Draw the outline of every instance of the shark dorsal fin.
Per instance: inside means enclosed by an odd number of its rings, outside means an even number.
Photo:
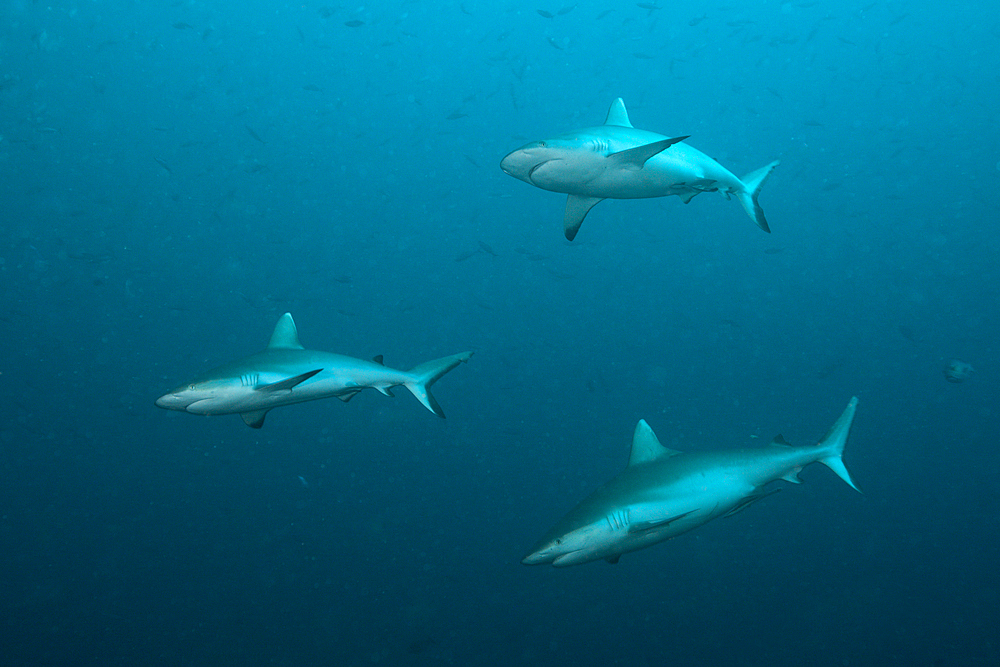
[[[669,457],[682,453],[663,446],[645,420],[639,420],[635,430],[628,466],[654,461],[662,457]]]
[[[784,439],[784,438],[780,433],[774,437],[770,445],[774,446],[787,447],[792,447],[791,443]]]
[[[299,340],[295,324],[290,313],[285,313],[279,320],[270,339],[267,349],[304,349]]]
[[[627,111],[622,98],[617,98],[612,102],[604,125],[622,126],[620,127],[632,128]]]

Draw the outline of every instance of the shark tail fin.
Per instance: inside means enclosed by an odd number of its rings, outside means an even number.
[[[852,397],[847,407],[826,435],[820,442],[818,446],[827,450],[827,454],[818,460],[829,468],[851,487],[860,492],[858,488],[853,481],[842,460],[842,456],[849,434],[855,413],[858,401],[857,397]]]
[[[764,231],[769,233],[770,230],[762,209],[758,203],[758,196],[761,189],[773,170],[780,162],[776,160],[767,165],[744,176],[741,180],[744,185],[744,190],[735,193],[741,203],[752,220]]]
[[[442,418],[446,417],[440,406],[429,390],[438,379],[461,363],[465,362],[472,356],[473,352],[465,352],[423,363],[411,369],[408,373],[413,376],[411,380],[404,383],[405,387],[430,411]]]

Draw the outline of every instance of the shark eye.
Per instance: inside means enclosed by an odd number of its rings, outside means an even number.
[[[557,545],[561,545],[562,541],[562,539],[561,538],[557,538],[555,541],[556,546]]]

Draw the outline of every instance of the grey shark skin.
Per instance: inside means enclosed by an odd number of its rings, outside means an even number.
[[[405,386],[429,410],[440,417],[445,416],[440,406],[429,391],[430,386],[446,373],[472,356],[472,352],[464,352],[421,364],[408,371],[395,370],[382,365],[380,356],[368,361],[337,354],[303,349],[292,316],[286,312],[278,321],[267,348],[260,352],[216,368],[158,398],[155,404],[162,408],[206,415],[240,414],[246,425],[260,429],[268,411],[276,407],[334,396],[346,402],[364,388],[371,387],[388,396],[392,387]]]
[[[811,463],[822,462],[853,488],[857,490],[841,459],[858,403],[855,396],[825,437],[815,446],[791,447],[779,436],[766,448],[681,453],[663,447],[644,420],[637,424],[628,465],[624,470],[581,502],[553,527],[521,562],[528,565],[547,564],[562,567],[603,559],[616,564],[621,554],[650,546],[696,528],[717,517],[734,513],[770,493],[764,486],[778,479],[801,484],[796,473]]]
[[[604,125],[585,128],[544,140],[527,144],[505,156],[500,165],[504,172],[539,188],[568,195],[564,218],[565,237],[572,242],[590,209],[605,198],[622,199],[648,198],[677,195],[686,203],[701,192],[720,192],[728,199],[733,195],[739,200],[752,220],[765,232],[771,231],[757,200],[761,187],[779,161],[774,161],[740,179],[709,156],[683,142],[688,136],[670,138],[653,132],[632,128],[623,100],[618,97],[611,105]]]

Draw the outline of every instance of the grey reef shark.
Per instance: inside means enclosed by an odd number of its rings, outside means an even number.
[[[857,401],[855,396],[825,437],[815,446],[792,447],[779,435],[765,448],[691,452],[679,452],[664,447],[644,420],[637,424],[627,467],[581,502],[544,535],[522,562],[528,565],[549,564],[559,568],[602,559],[616,564],[622,554],[647,547],[694,529],[717,517],[731,515],[779,489],[767,490],[766,486],[777,479],[801,484],[797,472],[812,463],[819,462],[827,466],[852,488],[857,489],[842,461],[842,455],[856,411]]]
[[[391,388],[403,385],[429,410],[440,417],[446,416],[428,389],[442,376],[472,356],[472,352],[464,352],[421,364],[407,371],[397,370],[383,366],[381,354],[370,361],[332,353],[304,349],[299,340],[297,330],[291,315],[286,312],[279,320],[266,348],[260,352],[211,370],[157,398],[156,405],[162,408],[204,415],[240,414],[246,425],[260,429],[269,410],[286,405],[335,396],[345,403],[367,386],[392,397]]]
[[[604,199],[635,199],[678,195],[685,204],[701,192],[721,192],[727,199],[735,195],[752,220],[765,232],[771,232],[758,201],[760,189],[779,161],[774,161],[740,179],[712,158],[684,142],[689,136],[671,137],[632,127],[623,100],[619,98],[612,103],[604,125],[586,128],[527,144],[505,156],[500,165],[503,172],[539,188],[568,195],[564,216],[564,230],[567,240],[573,240],[590,209]]]

